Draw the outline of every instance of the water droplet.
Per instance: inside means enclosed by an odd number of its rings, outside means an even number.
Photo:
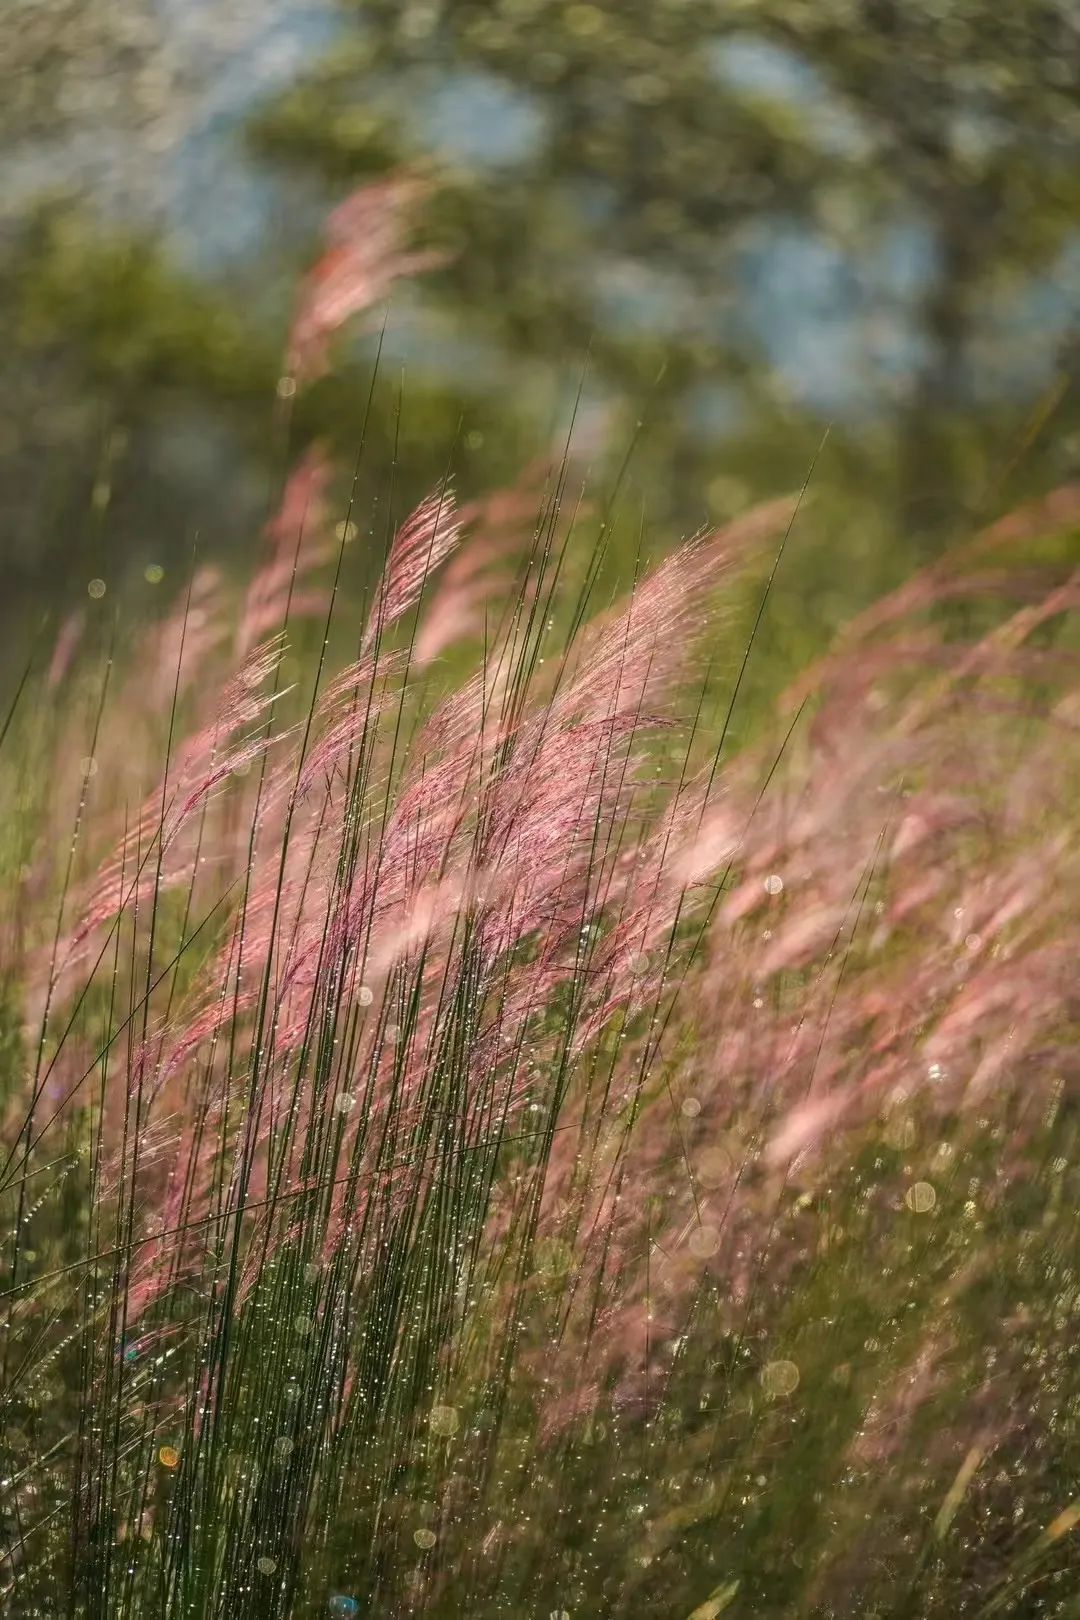
[[[709,1224],[702,1224],[694,1229],[690,1234],[688,1241],[688,1246],[692,1255],[696,1258],[707,1259],[716,1253],[720,1245],[720,1236],[719,1229]]]
[[[429,1421],[432,1432],[438,1435],[449,1437],[456,1433],[460,1425],[459,1414],[453,1406],[445,1405],[437,1405],[432,1408]]]
[[[768,1395],[775,1398],[791,1395],[797,1387],[800,1380],[799,1369],[793,1361],[786,1359],[779,1359],[766,1364],[761,1373],[762,1385]]]
[[[772,896],[780,895],[784,888],[784,882],[782,877],[778,874],[770,874],[764,881],[764,887],[767,893]]]
[[[418,1528],[413,1535],[415,1545],[422,1550],[429,1550],[435,1546],[437,1538],[434,1532],[425,1528]]]
[[[697,1179],[705,1189],[714,1189],[723,1185],[729,1180],[732,1172],[732,1162],[728,1153],[723,1148],[716,1147],[705,1150],[697,1161],[696,1166]]]
[[[933,1209],[937,1200],[936,1190],[929,1182],[921,1181],[915,1183],[910,1187],[905,1195],[905,1202],[910,1210],[916,1213],[926,1213]]]
[[[89,581],[87,588],[88,593],[91,598],[97,600],[102,598],[106,593],[107,588],[104,580],[98,578],[94,578]]]
[[[885,1139],[889,1146],[901,1151],[911,1148],[916,1143],[917,1133],[914,1121],[904,1116],[899,1116],[889,1120],[884,1133]]]
[[[328,1604],[329,1613],[337,1620],[350,1620],[359,1613],[359,1604],[357,1599],[347,1595],[338,1594],[331,1597]]]

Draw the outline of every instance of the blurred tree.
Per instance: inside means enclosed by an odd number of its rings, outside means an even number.
[[[260,148],[340,177],[426,153],[449,154],[454,179],[444,207],[461,252],[444,285],[447,304],[488,346],[577,357],[590,339],[599,377],[639,395],[665,360],[664,402],[735,419],[786,393],[844,422],[876,414],[900,429],[895,484],[907,512],[915,501],[928,528],[955,517],[983,469],[966,433],[974,412],[1045,385],[1063,360],[1058,351],[1080,311],[1080,12],[1067,0],[1045,0],[1006,12],[981,0],[914,0],[600,0],[370,1],[357,9],[359,27],[255,124]]]
[[[1076,398],[1064,388],[1080,304],[1080,14],[1070,0],[1040,0],[1005,13],[981,0],[501,0],[342,0],[334,40],[282,89],[263,93],[246,125],[252,183],[273,189],[262,232],[225,266],[179,265],[176,232],[135,240],[52,227],[32,233],[10,279],[17,350],[63,369],[82,408],[89,375],[99,418],[158,422],[165,441],[180,397],[216,407],[256,465],[280,464],[283,444],[270,429],[273,379],[288,317],[288,289],[311,256],[319,214],[351,184],[404,162],[434,168],[440,183],[424,233],[452,253],[447,268],[395,296],[386,355],[409,370],[403,424],[420,479],[457,444],[465,466],[497,482],[564,423],[588,354],[578,438],[598,469],[614,468],[645,417],[623,511],[627,550],[639,545],[641,508],[659,537],[725,515],[758,495],[799,482],[829,421],[829,452],[815,477],[818,507],[787,564],[773,614],[788,661],[952,527],[1035,486],[1075,473],[1080,451]],[[295,435],[326,434],[343,446],[355,435],[373,346],[370,336],[342,349],[338,371],[299,402]],[[375,430],[385,465],[396,436],[394,387],[387,388]],[[51,516],[33,525],[34,554],[66,543]],[[223,493],[217,473],[204,481],[213,500]]]

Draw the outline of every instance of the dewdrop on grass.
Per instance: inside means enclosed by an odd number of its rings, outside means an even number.
[[[447,1437],[453,1436],[460,1426],[460,1419],[457,1410],[451,1405],[437,1405],[432,1408],[429,1421],[431,1431],[438,1436]]]
[[[716,1254],[720,1245],[720,1234],[717,1227],[707,1224],[702,1224],[694,1229],[691,1233],[688,1240],[688,1246],[692,1255],[699,1259],[706,1259]]]
[[[779,1359],[766,1364],[761,1373],[761,1383],[767,1394],[775,1398],[791,1395],[797,1387],[800,1380],[799,1369],[793,1361],[786,1359]]]

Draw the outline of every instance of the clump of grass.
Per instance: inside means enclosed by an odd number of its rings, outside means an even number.
[[[1080,494],[1063,491],[930,569],[860,623],[749,745],[729,747],[738,686],[716,682],[734,582],[775,560],[796,506],[784,500],[680,547],[612,608],[593,603],[603,542],[585,552],[561,468],[550,473],[533,527],[507,543],[528,504],[520,491],[461,509],[446,484],[396,529],[379,582],[356,623],[340,587],[353,513],[334,523],[325,468],[309,460],[287,489],[262,568],[236,615],[222,586],[200,572],[154,643],[79,653],[68,631],[44,679],[28,677],[4,726],[4,963],[0,1047],[4,1119],[2,1580],[13,1613],[102,1616],[471,1615],[1073,1615],[1069,1549],[1077,1522],[1076,1055],[1076,580],[1050,545],[1036,568],[1014,566],[1018,534],[1074,534]],[[473,651],[462,680],[447,690],[441,659],[463,634]],[[288,651],[303,615],[323,627],[310,665]],[[344,615],[355,657],[331,672],[326,651]]]
[[[280,689],[281,656],[304,560],[326,562],[328,515],[314,500],[309,466],[284,502],[298,526],[286,568],[281,521],[269,530],[275,558],[247,601],[261,628],[275,599],[283,632],[252,649],[243,617],[215,700],[208,672],[229,653],[212,593],[201,619],[188,598],[162,647],[174,670],[163,684],[146,648],[126,694],[96,676],[85,756],[53,783],[78,806],[64,857],[39,849],[13,885],[5,1006],[6,1583],[21,1613],[257,1615],[312,1613],[1012,1613],[1032,1582],[1046,1600],[1066,1566],[1076,1442],[1070,1286],[1075,1071],[1071,901],[1075,894],[1073,581],[1019,577],[1022,604],[971,641],[943,639],[926,610],[987,583],[979,552],[909,588],[796,697],[795,719],[731,760],[723,752],[728,714],[694,672],[723,628],[723,586],[791,516],[784,502],[680,549],[606,614],[555,611],[566,548],[556,479],[506,598],[490,607],[477,672],[449,695],[410,658],[473,568],[423,603],[438,565],[470,540],[447,488],[400,527],[345,671],[310,675],[306,707]],[[110,749],[139,734],[137,693],[169,691],[164,767],[134,811],[110,802]],[[111,816],[121,831],[103,860],[87,854]],[[67,675],[30,701],[63,707]],[[300,605],[333,614],[334,585]]]

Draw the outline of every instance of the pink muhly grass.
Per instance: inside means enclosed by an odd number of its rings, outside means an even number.
[[[989,1097],[1013,1119],[1010,1152],[1017,1165],[1053,1096],[1079,1078],[1067,1033],[1077,1014],[1070,900],[1080,885],[1071,809],[1076,769],[1060,744],[1075,667],[1053,638],[1077,608],[1076,578],[1024,579],[1014,608],[969,644],[941,637],[932,610],[985,592],[984,576],[935,570],[821,663],[795,723],[726,756],[703,731],[708,643],[725,620],[725,589],[790,522],[791,500],[774,502],[673,552],[620,603],[561,640],[549,625],[559,493],[528,535],[520,502],[455,504],[448,487],[434,493],[398,528],[345,671],[317,682],[304,717],[277,683],[293,611],[327,603],[316,570],[329,560],[326,464],[314,457],[289,482],[215,700],[203,679],[180,736],[181,645],[177,645],[168,763],[94,874],[76,886],[37,986],[46,1080],[64,1088],[46,1123],[15,1126],[33,1149],[85,1109],[94,1139],[97,1237],[114,1262],[109,1333],[192,1353],[186,1384],[161,1409],[184,1412],[192,1451],[224,1443],[249,1309],[298,1267],[313,1303],[292,1314],[332,1352],[336,1393],[317,1420],[374,1448],[380,1412],[401,1411],[401,1445],[415,1426],[416,1381],[497,1381],[507,1365],[542,1397],[537,1444],[551,1444],[605,1405],[624,1421],[658,1423],[676,1398],[682,1345],[707,1295],[726,1342],[741,1345],[764,1310],[814,1264],[804,1215],[844,1156],[913,1122],[956,1117],[958,1142]],[[852,1467],[875,1467],[937,1389],[938,1340],[873,1407],[847,1450]],[[435,700],[426,668],[483,622],[482,666]],[[868,1219],[895,1220],[906,1206],[904,1178],[892,1171],[875,1186]],[[485,571],[518,552],[518,587],[496,613]],[[336,1287],[368,1325],[355,1344],[328,1303]],[[288,1324],[269,1314],[270,1364],[289,1365]],[[111,1013],[102,1028],[78,1010],[106,983]],[[102,1387],[122,1411],[123,1381],[101,1370]],[[400,1284],[409,1303],[396,1318],[387,1300]],[[1026,702],[1000,701],[1022,681]],[[226,642],[200,644],[222,663]]]
[[[493,687],[495,715],[457,733],[432,716],[416,771],[382,756],[382,721],[401,701],[400,665],[379,647],[387,628],[417,603],[426,580],[459,537],[446,492],[425,503],[395,537],[365,635],[371,652],[327,690],[297,782],[304,795],[286,794],[280,767],[264,775],[238,927],[208,973],[219,986],[204,1003],[153,1030],[133,1061],[149,1119],[171,1105],[185,1068],[209,1040],[260,1068],[260,1103],[237,1138],[227,1123],[224,1094],[215,1099],[214,1060],[204,1078],[203,1128],[181,1135],[172,1181],[187,1187],[189,1219],[214,1179],[183,1160],[230,1134],[249,1193],[266,1187],[274,1150],[282,1186],[300,1176],[316,1100],[291,1073],[292,1053],[313,1039],[329,984],[349,1002],[369,979],[385,1002],[418,970],[421,1003],[399,1059],[387,1057],[386,1012],[359,1021],[348,1058],[364,1100],[363,1131],[374,1132],[391,1083],[397,1111],[424,1094],[441,1035],[437,997],[462,966],[455,959],[462,928],[475,934],[477,986],[497,986],[498,1006],[476,1026],[472,1087],[494,1129],[518,1109],[523,1088],[513,1066],[527,1026],[562,984],[575,980],[580,929],[613,902],[619,880],[594,853],[619,824],[637,777],[627,748],[650,719],[642,704],[659,700],[692,649],[691,617],[700,631],[704,590],[731,545],[755,537],[748,531],[696,543],[672,559],[597,636],[578,669],[568,667],[552,700],[509,713]],[[165,888],[195,881],[196,873],[172,857],[180,835],[222,782],[263,755],[269,735],[264,721],[267,700],[259,691],[280,656],[275,644],[253,657],[226,687],[213,720],[178,748],[173,766],[93,885],[61,955],[64,965],[115,914],[153,904]],[[512,953],[539,935],[539,962],[512,969]],[[332,1226],[341,1233],[354,1220],[337,1199]],[[375,810],[397,773],[396,806]],[[253,1015],[262,1027],[257,1051],[244,1027]],[[330,1100],[353,1078],[329,1076]],[[778,510],[754,522],[761,533],[776,524]],[[145,1308],[153,1296],[144,1279],[135,1294]],[[356,1139],[356,1127],[346,1118],[343,1147]],[[200,833],[202,862],[213,843]]]
[[[329,605],[329,593],[323,586],[312,587],[308,577],[329,563],[335,552],[335,541],[330,531],[327,498],[332,469],[321,451],[313,448],[287,480],[277,509],[266,526],[265,537],[270,555],[255,573],[247,589],[235,632],[235,654],[241,656],[257,643],[301,619],[324,617]]]
[[[461,524],[456,514],[452,492],[445,488],[427,497],[395,533],[365,631],[363,651],[370,651],[381,637],[419,601],[426,582],[457,546],[461,533]]]
[[[418,970],[420,1003],[401,1058],[386,1060],[385,1013],[361,1021],[351,1051],[370,1132],[392,1083],[396,1109],[423,1092],[438,1043],[438,1006],[463,926],[474,930],[481,981],[499,982],[497,1010],[475,1029],[474,1083],[499,1121],[520,1110],[530,1082],[513,1068],[526,1031],[563,985],[576,996],[575,1062],[615,1019],[641,1017],[672,980],[671,930],[702,915],[704,931],[682,995],[704,1033],[711,1008],[747,1008],[751,1026],[721,1022],[713,1037],[717,1072],[739,1075],[749,1062],[769,1075],[765,1088],[739,1083],[782,1123],[770,1129],[770,1159],[803,1158],[821,1132],[910,1088],[910,1044],[917,1041],[923,1072],[968,1070],[977,1090],[1047,1037],[1068,973],[1046,914],[1029,944],[1017,926],[1047,904],[1047,881],[1069,856],[1060,842],[991,869],[1000,899],[952,891],[971,924],[961,945],[947,929],[938,953],[897,959],[892,990],[872,991],[869,964],[837,994],[834,980],[872,906],[878,950],[930,908],[947,911],[943,858],[951,840],[959,856],[977,818],[966,794],[897,790],[903,772],[922,778],[947,749],[952,681],[902,714],[890,733],[871,709],[872,737],[830,758],[825,779],[806,761],[807,789],[753,809],[754,763],[743,759],[724,779],[724,801],[712,809],[689,779],[663,822],[643,841],[626,843],[626,813],[643,784],[633,750],[692,654],[691,628],[702,626],[702,594],[737,546],[782,521],[786,507],[678,552],[636,591],[628,610],[589,632],[536,711],[476,688],[469,725],[434,716],[420,736],[419,773],[381,754],[374,733],[401,701],[401,674],[376,640],[411,607],[459,537],[448,493],[434,496],[399,530],[369,616],[366,657],[330,688],[299,780],[307,799],[294,799],[283,887],[268,793],[244,906],[242,933],[249,985],[265,975],[273,990],[264,1084],[272,1088],[245,1152],[263,1152],[288,1089],[289,1054],[310,1038],[327,980],[351,998],[362,983],[385,1001]],[[116,863],[128,866],[159,830],[165,852],[192,811],[263,742],[252,738],[201,769],[185,792],[189,760],[204,760],[220,746],[220,720],[180,752],[174,796],[158,830],[153,799]],[[253,989],[217,997],[172,1035],[153,1037],[162,1074],[179,1072],[198,1045],[247,1018],[258,997]],[[1019,649],[1034,627],[1071,605],[1068,585],[1005,626],[961,662],[965,681]],[[777,1029],[745,989],[809,971],[804,1001]],[[260,716],[251,670],[229,688],[221,712],[247,726]],[[118,905],[118,878],[103,878],[75,934],[76,942]],[[936,883],[911,911],[904,871],[924,864],[926,840],[934,842]],[[638,1126],[630,1149],[618,1124],[611,1139],[614,1174],[627,1174],[654,1127]],[[286,1159],[300,1175],[299,1145],[313,1117],[302,1086]],[[710,896],[710,875],[737,863],[740,885],[719,906]],[[395,781],[396,806],[376,813],[355,796],[362,777],[381,801]],[[634,1083],[623,1096],[639,1099],[658,1129],[667,1106]],[[975,965],[1006,934],[1009,963]],[[589,1219],[598,1232],[616,1220],[604,1196]],[[612,1183],[598,1174],[607,1126],[592,1150],[594,1187]],[[972,1071],[964,1044],[978,1028],[982,1057]],[[933,1035],[920,1031],[929,999],[938,1008]],[[532,939],[537,953],[517,970],[512,956]],[[343,1234],[352,1218],[337,1199],[333,1228]],[[745,931],[762,914],[774,921],[752,941]],[[828,736],[828,700],[812,730]],[[226,982],[237,942],[216,970]],[[740,940],[734,953],[720,942],[733,929]],[[710,1205],[694,1195],[695,1222]],[[581,935],[608,920],[583,949]]]
[[[60,965],[67,965],[73,954],[96,928],[160,885],[180,883],[192,874],[186,861],[167,865],[174,843],[190,825],[193,815],[233,773],[246,770],[263,752],[269,739],[264,725],[258,733],[250,730],[263,719],[276,697],[259,691],[276,669],[281,655],[280,643],[276,641],[257,649],[224,687],[212,719],[183,742],[158,788],[147,797],[110,860],[101,868],[59,955]]]
[[[957,674],[893,708],[874,687],[854,706],[850,663],[835,670],[783,792],[756,803],[767,762],[747,756],[723,774],[724,801],[695,818],[692,836],[673,834],[664,865],[680,881],[679,916],[694,927],[695,955],[673,1019],[661,988],[654,1003],[658,1038],[643,1029],[633,1045],[642,1051],[641,1082],[623,1095],[639,1113],[632,1130],[615,1116],[589,1137],[585,1112],[550,1160],[545,1200],[549,1209],[577,1185],[577,1230],[593,1234],[579,1259],[577,1292],[583,1310],[605,1272],[630,1264],[637,1284],[604,1286],[604,1297],[622,1302],[593,1320],[594,1351],[629,1388],[637,1388],[643,1254],[654,1244],[651,1341],[657,1355],[669,1334],[660,1305],[706,1270],[720,1269],[738,1298],[739,1278],[769,1258],[771,1223],[752,1219],[763,1207],[779,1217],[786,1188],[814,1186],[814,1159],[829,1165],[838,1130],[859,1128],[891,1109],[952,1107],[1018,1087],[1033,1125],[1064,1073],[1075,1074],[1066,1035],[1076,1007],[1068,969],[1071,897],[1078,883],[1075,839],[1064,833],[1071,767],[1053,744],[1053,705],[1043,712],[1047,746],[1025,740],[1023,795],[999,772],[1015,717],[1003,716],[998,741],[981,718],[978,753],[969,748],[971,683],[999,679],[1033,632],[1076,607],[1075,587],[1069,580],[989,634],[957,660]],[[747,1148],[701,1182],[696,1167],[739,1118],[754,1124]],[[741,877],[727,899],[708,886],[709,873],[735,866]],[[665,1213],[646,1233],[640,1211],[652,1185]],[[830,707],[840,702],[846,715],[842,753],[832,742]],[[694,1106],[684,1117],[676,1099],[685,1087]],[[663,1367],[657,1363],[652,1396],[662,1399]],[[749,1185],[765,1176],[747,1209]]]
[[[71,666],[85,627],[85,611],[80,608],[69,613],[61,625],[55,642],[46,677],[46,684],[50,690],[56,690],[64,680]]]
[[[285,372],[301,384],[314,381],[328,369],[331,337],[351,318],[383,303],[397,280],[439,267],[446,257],[437,251],[406,248],[408,227],[428,189],[418,177],[402,174],[359,188],[332,213],[326,225],[326,248],[302,284],[286,346]]]

